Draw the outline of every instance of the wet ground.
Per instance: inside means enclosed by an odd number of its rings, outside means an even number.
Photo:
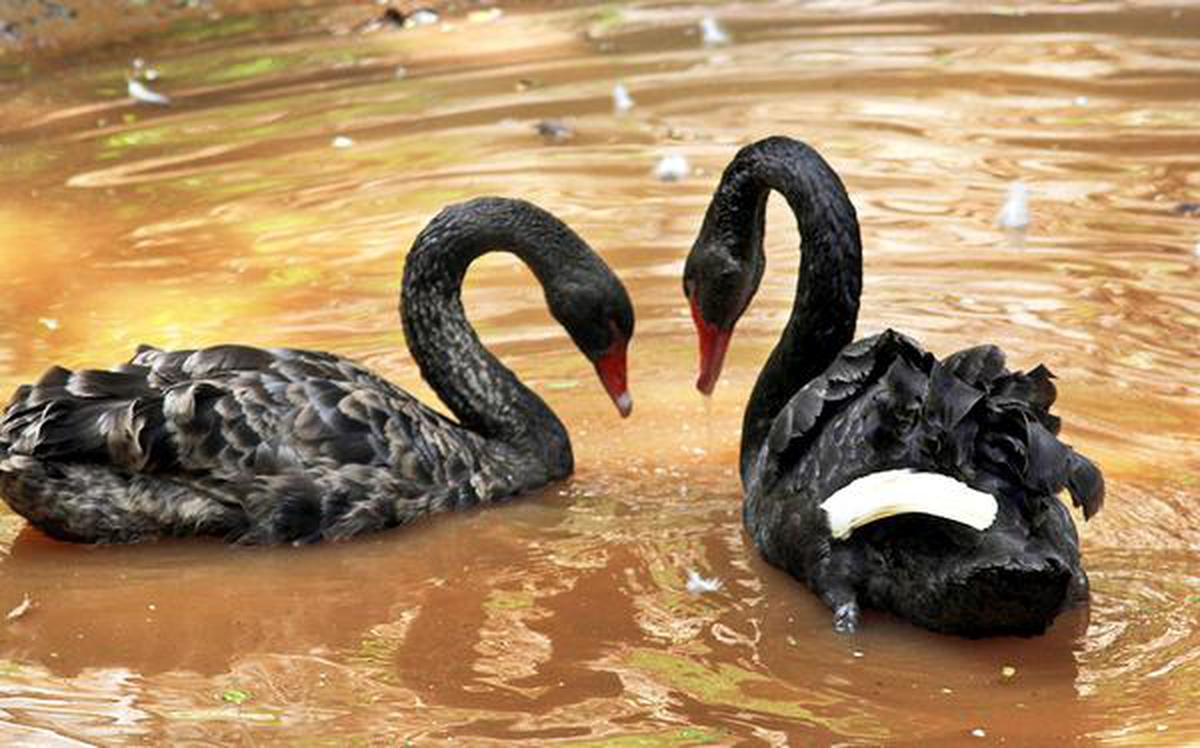
[[[481,194],[521,195],[557,212],[603,253],[628,284],[639,314],[630,366],[635,415],[621,423],[590,370],[546,312],[531,276],[508,255],[477,262],[465,298],[484,340],[550,402],[572,430],[579,468],[574,479],[500,508],[445,517],[351,543],[304,549],[244,549],[201,541],[95,549],[51,543],[6,511],[0,514],[0,612],[31,604],[0,627],[0,736],[34,743],[259,742],[470,744],[499,740],[623,745],[838,742],[1183,744],[1200,736],[1200,237],[1200,218],[1176,207],[1200,200],[1200,11],[1168,3],[860,3],[664,4],[521,6],[401,31],[333,33],[326,10],[185,27],[136,48],[88,54],[72,65],[6,69],[0,144],[0,390],[7,392],[54,362],[86,367],[123,361],[138,342],[177,347],[228,342],[322,348],[359,359],[426,398],[394,311],[404,251],[440,205]],[[734,341],[725,377],[708,406],[694,391],[695,343],[678,276],[718,173],[740,144],[778,132],[814,143],[841,173],[861,215],[867,261],[860,334],[895,326],[942,353],[987,340],[1004,345],[1016,366],[1044,362],[1058,374],[1065,438],[1105,467],[1109,504],[1081,533],[1094,590],[1091,609],[1064,615],[1044,638],[972,642],[929,634],[876,614],[855,637],[833,635],[828,611],[797,583],[760,561],[741,531],[735,461],[741,405],[789,307],[797,259],[793,224],[781,200],[770,207],[768,279]],[[994,226],[1008,184],[1018,178],[1030,188],[1032,225],[1022,237]],[[164,108],[125,99],[125,76],[135,55],[161,73],[149,86],[173,100]],[[685,156],[692,171],[678,183],[656,180],[653,167],[669,152]],[[684,589],[687,569],[723,580],[720,591],[695,596]],[[714,13],[732,39],[706,46],[698,22]],[[541,120],[562,119],[573,134],[555,143],[534,131]],[[625,84],[635,106],[614,113],[611,90]]]
[[[339,5],[332,0],[0,0],[0,64],[22,65],[33,60],[45,63],[64,56],[69,58],[96,47],[145,42],[146,38],[173,28],[177,32],[181,27],[197,28],[214,25],[231,17],[300,5],[338,7],[340,13],[371,14],[370,0],[358,0],[358,8],[344,2]]]

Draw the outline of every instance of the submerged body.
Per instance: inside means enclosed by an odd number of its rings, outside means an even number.
[[[766,263],[762,243],[766,196],[774,188],[787,198],[801,230],[803,253],[795,305],[784,334],[763,368],[745,412],[740,463],[746,528],[766,559],[802,580],[831,607],[838,630],[855,629],[863,606],[886,610],[927,628],[970,636],[1041,633],[1062,609],[1088,596],[1076,530],[1057,494],[1066,487],[1088,518],[1102,506],[1104,481],[1095,467],[1057,439],[1059,420],[1049,412],[1056,393],[1047,369],[1009,373],[1001,351],[991,345],[968,349],[940,361],[904,336],[891,331],[852,343],[861,288],[861,245],[855,212],[836,174],[811,147],[786,138],[768,138],[743,149],[726,170],[687,263],[684,284],[701,339],[701,391],[712,392],[733,328],[757,289]],[[874,505],[863,499],[864,489],[878,492]]]
[[[192,351],[167,352],[145,347],[116,371],[70,371],[55,366],[37,384],[20,387],[0,422],[0,493],[14,510],[52,537],[79,542],[134,542],[167,536],[212,535],[243,543],[309,542],[342,538],[406,523],[422,515],[497,501],[569,475],[574,461],[567,431],[546,405],[482,347],[464,316],[458,293],[468,264],[481,253],[510,248],[530,264],[546,288],[550,307],[597,369],[622,413],[629,412],[623,358],[634,320],[624,289],[595,253],[561,222],[530,204],[491,197],[445,209],[419,236],[406,262],[402,312],[410,347],[426,378],[459,419],[458,423],[439,415],[396,386],[351,361],[328,353],[227,345]],[[581,277],[593,280],[591,291],[576,292]]]

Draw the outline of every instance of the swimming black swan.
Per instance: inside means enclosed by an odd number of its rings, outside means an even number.
[[[1049,371],[1040,366],[1026,373],[1007,371],[1003,352],[993,346],[971,347],[939,361],[908,338],[891,330],[853,343],[861,286],[861,244],[855,211],[837,175],[813,148],[794,140],[775,136],[743,148],[725,170],[685,266],[684,284],[699,336],[701,360],[698,388],[709,395],[717,380],[733,328],[756,291],[764,271],[763,230],[769,190],[782,192],[798,220],[803,252],[794,306],[782,337],[761,372],[745,412],[740,455],[745,527],[767,560],[806,582],[833,610],[836,630],[855,631],[862,606],[885,609],[930,629],[970,636],[1041,633],[1062,609],[1087,597],[1087,578],[1081,566],[1077,534],[1069,513],[1055,495],[1065,487],[1088,519],[1103,505],[1104,483],[1099,469],[1056,439],[1060,420],[1049,412],[1056,395]]]
[[[309,542],[347,537],[410,522],[421,515],[493,502],[567,476],[573,469],[573,451],[565,428],[545,403],[482,346],[464,314],[459,291],[469,264],[488,250],[510,250],[528,264],[544,288],[550,310],[594,367],[623,417],[633,407],[626,386],[626,349],[635,325],[627,291],[599,256],[563,222],[529,202],[483,197],[442,210],[417,237],[405,263],[400,312],[409,346],[424,378],[459,419],[455,424],[356,363],[328,353],[231,345],[170,353],[145,346],[116,371],[49,370],[36,385],[19,387],[0,424],[0,492],[12,508],[50,536],[69,541],[123,543],[169,536],[216,535],[241,543]]]

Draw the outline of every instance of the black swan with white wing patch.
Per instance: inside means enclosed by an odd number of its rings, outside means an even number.
[[[1063,609],[1086,599],[1088,588],[1073,520],[1057,494],[1065,488],[1088,519],[1102,507],[1104,480],[1095,465],[1058,440],[1059,419],[1049,411],[1057,395],[1047,368],[1010,372],[1000,349],[986,345],[961,351],[939,361],[914,341],[892,330],[853,343],[862,281],[862,256],[857,216],[839,178],[815,150],[798,141],[775,136],[743,148],[725,170],[685,266],[684,285],[699,335],[701,363],[698,387],[707,395],[715,385],[734,326],[755,294],[765,268],[763,236],[767,197],[772,189],[782,193],[797,218],[802,241],[802,259],[794,306],[782,337],[762,369],[744,415],[740,459],[746,529],[766,558],[806,583],[834,612],[835,628],[848,632],[858,627],[861,606],[884,609],[930,629],[970,636],[1041,633]]]

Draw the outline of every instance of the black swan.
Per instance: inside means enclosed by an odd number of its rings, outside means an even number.
[[[939,361],[912,340],[891,330],[853,343],[861,286],[861,246],[856,213],[838,176],[813,148],[789,138],[772,137],[743,148],[726,168],[685,266],[684,287],[698,332],[701,355],[698,389],[712,393],[734,326],[756,292],[764,270],[763,230],[767,196],[772,189],[782,193],[797,218],[803,250],[794,306],[784,332],[762,370],[745,411],[740,455],[745,527],[767,560],[805,582],[834,612],[835,629],[855,631],[862,606],[886,610],[932,630],[975,636],[1041,633],[1062,609],[1086,599],[1088,589],[1074,523],[1056,495],[1065,487],[1088,519],[1103,505],[1104,486],[1101,471],[1056,438],[1060,420],[1049,411],[1057,393],[1046,368],[1010,373],[1001,350],[987,345],[963,350]]]
[[[471,261],[490,250],[511,250],[529,266],[543,286],[550,311],[590,361],[623,417],[633,407],[626,386],[626,349],[634,330],[634,314],[625,288],[598,255],[564,223],[531,203],[501,198],[481,198],[443,209],[418,235],[405,263],[400,307],[406,338],[422,375],[458,419],[455,424],[357,363],[328,353],[231,345],[170,352],[142,346],[130,362],[110,371],[49,370],[37,384],[19,387],[0,424],[0,492],[13,509],[47,534],[68,541],[126,543],[169,536],[214,535],[239,543],[304,543],[348,537],[409,522],[422,515],[494,502],[570,475],[574,466],[568,432],[546,404],[482,346],[462,309],[460,287]]]

